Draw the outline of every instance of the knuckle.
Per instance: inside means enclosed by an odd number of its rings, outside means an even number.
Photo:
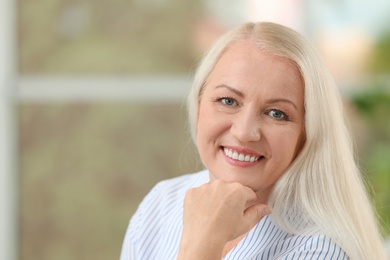
[[[232,183],[231,182],[231,186],[232,190],[237,191],[241,191],[242,189],[242,185],[240,183],[236,182]]]
[[[231,183],[230,186],[230,194],[231,192],[234,196],[238,196],[242,194],[243,194],[243,189],[241,184],[237,183]]]
[[[187,191],[185,197],[192,197],[196,192],[196,188],[192,188],[188,190]]]
[[[213,183],[215,186],[220,186],[225,184],[225,182],[224,181],[220,179],[216,179]]]

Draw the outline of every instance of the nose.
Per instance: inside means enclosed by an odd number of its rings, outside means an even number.
[[[233,120],[230,130],[231,134],[240,141],[244,143],[247,142],[259,141],[261,137],[260,120],[257,112],[246,109],[248,110],[243,110],[236,114]]]

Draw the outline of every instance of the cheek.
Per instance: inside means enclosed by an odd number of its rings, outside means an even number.
[[[197,142],[198,148],[203,148],[204,145],[211,139],[214,134],[215,130],[216,130],[214,124],[216,123],[209,108],[206,106],[200,106],[199,113],[198,112],[197,133]]]
[[[286,132],[278,135],[274,135],[272,147],[272,151],[273,155],[280,155],[276,157],[279,157],[278,161],[280,161],[280,163],[286,164],[290,164],[296,157],[300,151],[303,144],[303,141],[302,134],[293,134],[291,133],[296,133],[298,131],[288,131]],[[275,132],[272,133],[275,134]]]
[[[207,133],[205,126],[207,125],[207,121],[209,121],[209,120],[207,116],[207,112],[206,114],[203,109],[200,109],[199,111],[197,125],[197,139],[198,145],[204,138],[204,134]]]
[[[200,100],[199,105],[197,127],[198,129],[203,126],[204,122],[208,120],[208,116],[210,109],[211,108],[208,108],[206,104],[205,104],[201,101]]]
[[[211,117],[204,117],[199,119],[198,123],[197,134],[197,141],[198,147],[203,145],[204,146],[209,144],[213,144],[222,136],[225,128],[223,123],[217,120],[211,119],[209,118]]]
[[[198,134],[199,138],[216,136],[217,135],[225,128],[227,127],[227,122],[226,118],[221,115],[221,114],[217,112],[209,105],[205,105],[200,107],[198,116],[197,129]]]
[[[304,131],[302,131],[302,132],[298,139],[296,147],[294,154],[294,159],[296,158],[302,149],[306,141],[306,136]]]

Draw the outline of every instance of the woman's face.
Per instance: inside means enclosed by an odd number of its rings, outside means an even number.
[[[228,182],[238,182],[253,189],[259,195],[259,201],[265,202],[273,185],[293,161],[300,150],[305,138],[304,129],[304,115],[303,84],[298,69],[290,62],[262,51],[249,40],[243,40],[229,47],[216,64],[207,81],[199,102],[197,129],[197,144],[202,161],[209,170],[211,180],[222,179]]]

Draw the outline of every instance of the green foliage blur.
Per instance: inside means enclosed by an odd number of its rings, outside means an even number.
[[[382,87],[375,86],[368,91],[355,95],[351,100],[358,110],[366,122],[370,133],[368,143],[363,154],[362,168],[367,173],[369,182],[372,187],[372,196],[385,234],[390,234],[390,147],[390,122],[389,118],[390,112],[390,95],[389,91]]]
[[[370,66],[370,69],[372,73],[376,74],[380,73],[389,75],[390,73],[390,27],[380,38],[376,44],[372,58]]]
[[[359,92],[352,96],[351,102],[357,109],[360,115],[365,121],[369,131],[368,141],[366,143],[365,150],[362,154],[362,168],[367,174],[368,180],[372,188],[372,196],[385,234],[390,236],[390,28],[380,39],[376,45],[373,53],[370,70],[373,75],[380,75],[367,86],[364,86],[364,91]]]

